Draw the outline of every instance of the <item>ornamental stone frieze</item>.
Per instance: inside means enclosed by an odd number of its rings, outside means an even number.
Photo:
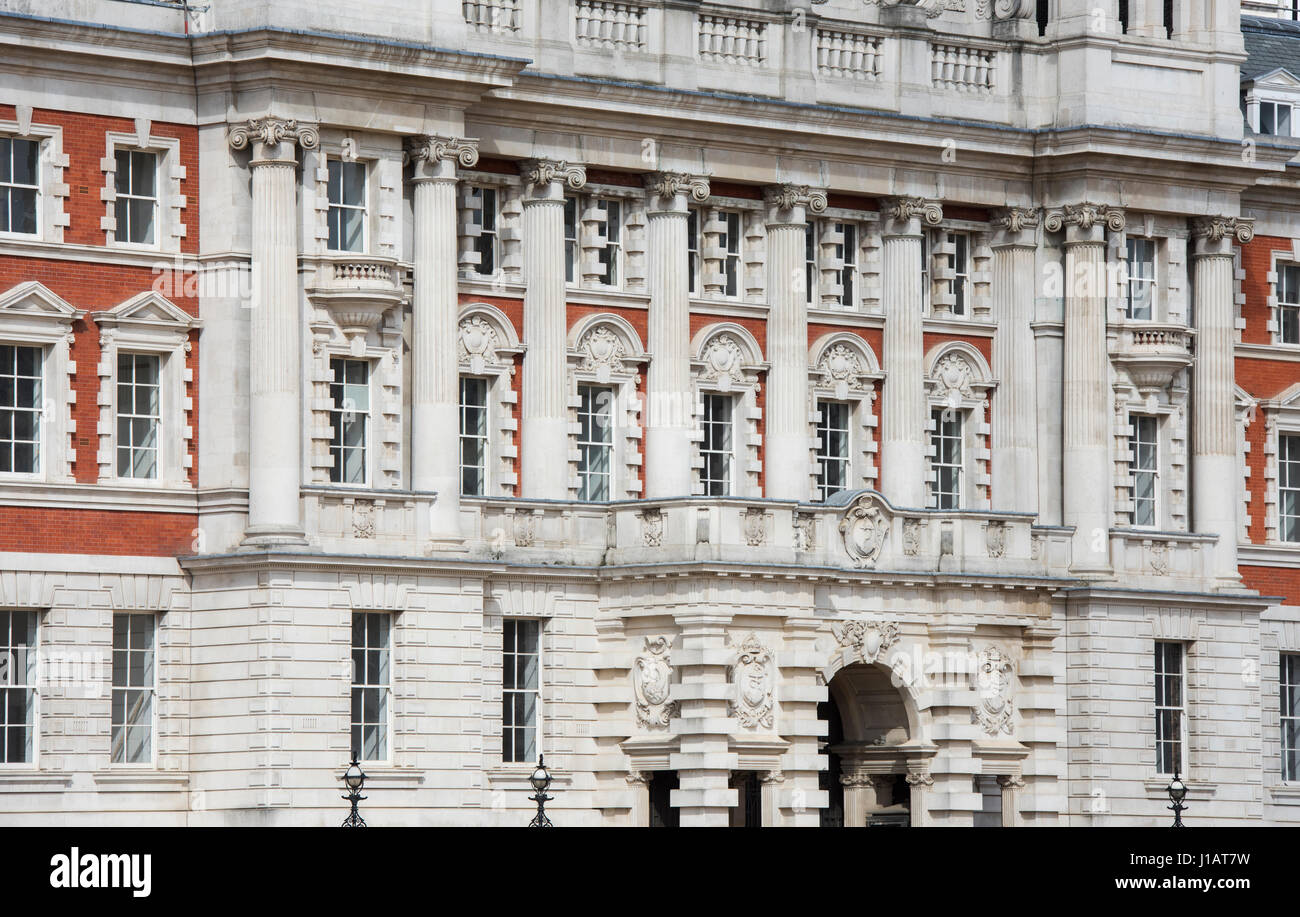
[[[644,650],[636,657],[632,670],[632,676],[637,718],[638,723],[649,728],[662,728],[667,726],[670,719],[676,711],[677,705],[670,697],[671,687],[670,640],[663,636],[648,637],[644,637]]]
[[[849,621],[832,626],[832,632],[840,646],[857,650],[863,660],[869,662],[878,661],[886,650],[898,642],[900,634],[896,624],[886,622],[864,621]]]
[[[1012,702],[1012,676],[1014,669],[1012,661],[996,646],[988,645],[979,653],[976,676],[978,701],[972,712],[972,722],[978,723],[987,735],[1012,734],[1015,708]]]
[[[756,634],[750,632],[741,646],[733,670],[735,696],[730,705],[731,712],[745,728],[771,728],[774,722],[773,677],[774,663],[771,652],[760,643]]]
[[[869,493],[863,493],[847,509],[839,526],[845,548],[854,564],[859,567],[873,566],[878,560],[889,532],[891,521],[879,497]]]

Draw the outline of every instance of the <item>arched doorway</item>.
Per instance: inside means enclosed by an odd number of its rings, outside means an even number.
[[[887,669],[867,663],[856,663],[839,670],[828,685],[828,699],[818,705],[818,717],[828,724],[823,749],[829,763],[822,775],[822,788],[828,791],[829,804],[822,812],[822,826],[906,826],[911,824],[911,789],[907,782],[908,759],[915,751],[907,708]]]

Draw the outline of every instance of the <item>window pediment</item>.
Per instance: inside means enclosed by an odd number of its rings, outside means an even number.
[[[105,325],[127,328],[147,329],[183,333],[200,326],[201,322],[155,291],[147,291],[132,297],[110,310],[93,313],[92,317],[97,325]]]
[[[74,321],[85,316],[85,312],[77,309],[38,281],[29,281],[20,284],[0,295],[0,323],[8,323],[14,320],[44,324],[68,326]]]

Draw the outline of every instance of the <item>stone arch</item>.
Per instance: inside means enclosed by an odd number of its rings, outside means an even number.
[[[820,671],[824,682],[828,689],[828,699],[837,700],[831,690],[832,683],[841,672],[858,667],[864,667],[873,672],[873,677],[883,678],[883,685],[895,692],[906,721],[907,736],[904,741],[912,743],[919,741],[924,730],[922,715],[922,702],[912,684],[896,679],[892,668],[883,661],[866,657],[860,649],[852,646],[838,647],[830,657],[827,663]],[[841,706],[841,716],[845,712]]]
[[[950,340],[935,345],[927,353],[925,359],[925,377],[934,379],[943,360],[950,356],[959,356],[969,365],[973,382],[979,383],[983,387],[991,387],[994,383],[992,370],[982,354],[978,349],[966,341]]]
[[[824,335],[817,339],[809,349],[809,366],[816,371],[821,367],[822,360],[837,346],[846,347],[861,360],[861,372],[867,374],[876,374],[881,372],[879,361],[868,341],[853,332],[832,332]]]
[[[625,350],[625,359],[634,359],[638,362],[648,359],[643,342],[635,329],[627,319],[615,313],[604,312],[590,314],[579,318],[570,329],[567,340],[567,345],[570,350],[578,350],[587,335],[602,326],[608,327],[620,340]]]
[[[479,367],[471,370],[476,373],[482,371],[482,366],[496,365],[509,362],[513,356],[525,350],[509,317],[497,307],[483,302],[467,303],[460,308],[458,318],[458,351],[460,364]]]
[[[742,358],[741,362],[747,368],[761,368],[764,361],[762,351],[753,335],[741,325],[733,322],[717,322],[709,325],[699,330],[694,336],[691,343],[691,352],[694,359],[702,363],[710,346],[715,340],[726,336],[734,340],[740,346]]]

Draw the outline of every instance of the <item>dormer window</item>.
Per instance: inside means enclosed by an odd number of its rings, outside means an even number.
[[[1288,103],[1260,101],[1259,106],[1259,133],[1264,135],[1287,136],[1292,136],[1292,105]]]

